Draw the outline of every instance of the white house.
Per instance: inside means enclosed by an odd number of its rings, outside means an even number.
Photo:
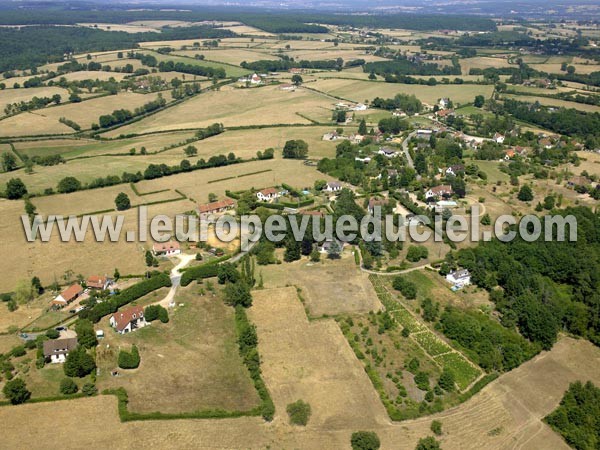
[[[332,181],[327,183],[323,189],[323,191],[331,193],[341,191],[342,187],[341,183],[334,181]]]
[[[364,111],[368,109],[368,106],[364,104],[360,103],[358,104],[351,109],[354,111]]]
[[[441,98],[438,103],[438,106],[443,109],[446,109],[450,103],[450,102],[449,98]]]
[[[77,337],[69,338],[47,340],[43,342],[43,353],[46,360],[52,363],[64,363],[70,351],[77,347],[78,344]]]
[[[417,132],[417,136],[420,137],[430,137],[433,133],[433,131],[429,129],[418,129]]]
[[[496,143],[501,144],[504,142],[505,138],[505,136],[499,133],[495,133],[493,137],[493,139]]]
[[[257,192],[256,194],[259,201],[268,202],[277,198],[281,196],[281,194],[276,188],[272,187],[271,188],[267,188]]]
[[[371,161],[371,158],[369,157],[365,157],[363,158],[359,157],[355,157],[355,161],[361,162],[367,164]]]
[[[166,242],[158,243],[154,243],[153,246],[152,251],[155,256],[172,256],[177,255],[181,253],[180,244],[176,241],[168,241]]]
[[[451,283],[456,287],[462,288],[463,287],[471,284],[471,276],[470,272],[466,269],[456,271],[452,272],[446,275],[446,280]]]
[[[441,186],[436,186],[431,188],[427,191],[425,193],[425,197],[428,199],[437,197],[448,196],[452,194],[453,193],[452,188],[450,185],[439,185]]]
[[[131,332],[138,328],[141,328],[147,325],[147,323],[144,317],[144,312],[142,306],[133,306],[122,311],[118,311],[111,316],[109,322],[110,324],[118,333],[123,334]]]
[[[461,172],[465,172],[465,167],[466,166],[458,164],[460,165],[454,165],[449,167],[445,170],[446,175],[456,176]]]

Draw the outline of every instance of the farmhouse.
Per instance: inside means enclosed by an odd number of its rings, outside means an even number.
[[[504,142],[505,138],[505,136],[499,133],[495,133],[493,137],[493,140],[497,143],[501,144]]]
[[[296,88],[297,87],[293,84],[286,83],[284,84],[279,85],[279,89],[285,91],[294,91]]]
[[[131,332],[138,328],[144,327],[147,323],[144,317],[144,312],[142,306],[133,306],[122,311],[114,313],[110,318],[109,323],[118,333],[123,334]]]
[[[235,207],[235,203],[232,199],[226,198],[223,200],[217,201],[199,205],[198,208],[198,213],[201,215],[221,213],[234,208]]]
[[[438,103],[439,107],[443,109],[447,108],[450,103],[450,99],[448,98],[441,98]]]
[[[52,306],[62,307],[70,303],[79,297],[83,293],[83,289],[81,285],[77,284],[73,284],[60,293],[51,303]]]
[[[327,183],[324,188],[323,191],[331,193],[341,191],[342,187],[341,183],[334,181]]]
[[[109,287],[112,281],[106,276],[98,276],[94,275],[89,277],[86,281],[86,287],[94,289],[105,290]]]
[[[75,348],[78,344],[77,337],[72,338],[54,339],[43,341],[43,352],[45,360],[54,363],[64,363],[69,352]]]
[[[471,284],[470,276],[471,277],[470,273],[466,268],[461,270],[455,271],[450,273],[446,276],[446,280],[451,283],[456,287],[461,288],[470,284]]]
[[[344,138],[335,131],[331,131],[333,132],[326,133],[322,136],[322,140],[327,141],[333,141]]]
[[[170,256],[177,255],[181,253],[180,244],[176,241],[169,241],[161,243],[154,243],[153,246],[152,251],[155,256]]]
[[[256,193],[258,200],[265,202],[269,202],[281,196],[281,194],[276,188],[272,187],[264,189],[263,189],[259,191]]]
[[[433,133],[433,131],[429,129],[418,129],[417,132],[417,136],[420,137],[430,137]]]
[[[425,194],[426,199],[429,199],[439,197],[447,197],[451,195],[452,195],[453,191],[451,186],[449,185],[439,185],[441,186],[436,186],[429,189]]]
[[[549,138],[543,138],[539,140],[539,142],[540,146],[546,149],[551,149],[553,144],[551,139]]]

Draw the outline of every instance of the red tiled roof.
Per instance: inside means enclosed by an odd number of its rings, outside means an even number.
[[[77,284],[73,284],[63,291],[62,291],[60,295],[67,303],[71,301],[84,291],[81,285]]]
[[[140,306],[133,306],[122,311],[114,313],[112,317],[114,318],[115,322],[115,329],[119,332],[126,328],[128,324],[132,321],[143,317],[143,308]]]
[[[449,193],[452,192],[452,187],[449,185],[441,185],[439,186],[438,186],[430,188],[430,189],[433,193],[437,195],[445,193]]]
[[[205,204],[199,205],[199,211],[202,215],[202,213],[208,213],[213,211],[217,211],[224,208],[229,208],[235,205],[234,201],[226,197],[226,199]]]
[[[86,281],[87,288],[88,287],[102,289],[105,285],[107,281],[107,277],[105,276],[99,276],[93,275],[95,276],[90,276]]]
[[[267,196],[275,194],[279,193],[278,192],[278,190],[276,188],[272,187],[264,189],[260,191],[259,191],[262,195]]]

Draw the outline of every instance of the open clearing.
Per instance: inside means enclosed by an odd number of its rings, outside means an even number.
[[[105,330],[106,336],[97,351],[100,370],[98,385],[100,389],[124,387],[128,393],[130,411],[146,413],[151,412],[176,413],[215,409],[231,411],[247,411],[258,405],[260,400],[247,370],[239,356],[233,308],[225,306],[220,296],[199,295],[199,287],[194,284],[178,291],[175,301],[184,305],[171,312],[169,323],[163,324],[158,321],[133,333],[120,335],[112,330],[108,324],[108,318],[103,319],[99,325]],[[141,361],[140,368],[133,370],[118,370],[117,365],[118,348],[130,349],[132,344],[136,344],[140,351]],[[121,373],[118,377],[112,377],[109,372],[116,369]]]
[[[304,259],[290,264],[269,266],[257,269],[263,273],[266,287],[283,287],[291,283],[301,289],[300,293],[311,316],[318,317],[325,315],[336,315],[344,313],[362,313],[381,310],[381,306],[366,273],[361,272],[355,263],[353,255],[348,249],[339,260],[326,260],[326,255],[322,255],[322,261],[318,263],[310,263]]]
[[[400,93],[413,94],[425,103],[434,104],[442,97],[449,97],[456,103],[463,103],[472,102],[476,95],[483,95],[488,99],[493,91],[493,87],[488,85],[442,85],[432,86],[410,85],[394,83],[359,81],[335,79],[336,80],[320,80],[314,83],[310,83],[310,88],[314,89],[357,102],[364,102],[366,98],[370,101],[377,97],[390,98]]]

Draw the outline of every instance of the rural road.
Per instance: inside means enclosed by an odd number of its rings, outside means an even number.
[[[414,169],[414,163],[410,154],[409,149],[409,142],[411,138],[415,136],[417,132],[413,131],[413,132],[409,133],[402,143],[402,148],[407,160],[407,162],[410,168]]]

